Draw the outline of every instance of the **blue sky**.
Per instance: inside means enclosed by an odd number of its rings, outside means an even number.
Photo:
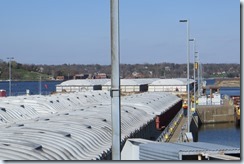
[[[190,32],[191,38],[196,38],[196,48],[199,53],[201,62],[204,63],[240,63],[240,1],[236,0],[127,0],[120,0],[120,59],[121,63],[134,64],[170,62],[175,63],[186,63],[186,23],[179,23],[180,19],[190,19]],[[0,59],[7,60],[7,57],[14,57],[17,62],[29,64],[97,64],[108,65],[111,63],[110,50],[110,0],[0,0]],[[193,56],[193,45],[191,42],[191,56]]]

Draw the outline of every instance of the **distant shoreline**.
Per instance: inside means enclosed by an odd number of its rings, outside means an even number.
[[[235,78],[237,79],[216,79],[215,84],[216,86],[223,87],[240,87],[240,78]]]

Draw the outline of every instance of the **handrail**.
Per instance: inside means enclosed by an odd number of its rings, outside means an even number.
[[[183,113],[183,109],[181,107],[181,109],[176,115],[170,122],[168,125],[163,131],[160,135],[156,140],[156,141],[160,142],[164,141],[162,142],[168,142],[174,132],[178,125],[182,117]]]

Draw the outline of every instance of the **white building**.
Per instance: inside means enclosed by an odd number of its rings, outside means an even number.
[[[60,83],[62,84],[56,85],[56,92],[75,92],[79,91],[96,90],[102,90],[102,85],[111,80],[109,79],[79,79],[75,80],[70,80]]]
[[[160,79],[155,81],[148,85],[148,91],[151,92],[156,92],[160,91],[169,92],[173,92],[177,91],[182,92],[186,92],[187,90],[187,79],[185,78],[179,78],[175,79]],[[194,86],[194,80],[190,79],[189,82],[190,86],[190,90],[192,90]]]
[[[150,79],[144,78],[140,78],[142,79],[121,79],[120,82],[120,87],[122,92],[144,92],[148,91],[148,85],[154,81],[159,80],[156,78],[148,78]],[[110,90],[111,86],[111,81],[108,81],[107,83],[102,86],[103,91],[104,90],[108,90],[106,91]]]
[[[138,79],[122,79],[120,80],[120,84],[121,92],[148,92],[146,91],[153,92],[173,92],[177,91],[182,92],[186,92],[187,90],[187,78],[170,79],[148,78],[140,78]],[[109,91],[111,88],[111,80],[109,79],[80,79],[76,80],[69,80],[62,83],[56,86],[56,90],[57,92],[61,92],[65,91],[68,92],[72,92],[90,90],[100,90]],[[190,90],[192,90],[194,85],[193,86],[194,82],[191,78],[190,81]]]

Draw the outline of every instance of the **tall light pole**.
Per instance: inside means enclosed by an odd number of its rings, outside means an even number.
[[[193,63],[194,63],[193,67],[194,81],[194,110],[196,110],[196,91],[195,93],[196,88],[195,83],[196,79],[195,74],[195,70],[197,66],[196,63],[196,54],[199,52],[196,52],[196,42],[195,44],[196,40],[194,37],[193,39],[189,39],[189,41],[193,41],[193,50],[194,54]]]
[[[121,158],[120,148],[121,140],[121,128],[120,121],[121,123],[120,108],[120,78],[119,63],[120,65],[119,58],[119,0],[110,0],[110,6],[111,32],[111,65],[112,69],[111,84],[111,90],[110,94],[111,98],[111,110],[112,130],[112,160],[120,160]]]
[[[198,72],[198,97],[200,97],[200,70],[199,72],[200,68],[199,62],[200,64],[199,57],[199,53],[197,56],[197,62],[198,68],[197,66]]]
[[[41,83],[42,79],[41,74],[40,72],[39,83],[39,95],[41,95],[42,89],[41,85],[43,85]]]
[[[196,79],[196,75],[195,74],[197,68],[198,70],[198,62],[197,64],[196,59],[198,52],[194,50],[194,112],[196,109],[196,84],[195,86]]]
[[[199,69],[200,83],[201,92],[202,90],[203,81],[202,83],[203,78],[203,70],[202,63],[199,62]]]
[[[189,86],[190,88],[189,81],[190,83],[189,78],[189,60],[190,56],[189,43],[189,20],[179,20],[179,22],[182,22],[187,24],[187,37],[186,41],[187,45],[187,97],[188,101],[187,99],[188,105],[187,115],[188,117],[188,126],[187,131],[190,132],[190,124],[189,115],[190,99],[190,90]]]
[[[11,96],[11,60],[15,59],[13,57],[9,57],[7,58],[9,61],[9,96]]]
[[[39,76],[39,95],[43,94],[42,93],[42,78],[41,74],[43,71],[43,67],[40,67],[39,74],[40,78]]]

